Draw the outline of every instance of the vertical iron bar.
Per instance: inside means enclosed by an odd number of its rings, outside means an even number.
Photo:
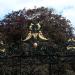
[[[20,75],[21,75],[21,56],[19,57],[20,59]]]
[[[51,65],[53,64],[49,63],[49,75],[52,75]]]

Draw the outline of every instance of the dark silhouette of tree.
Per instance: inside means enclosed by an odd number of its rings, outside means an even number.
[[[7,15],[5,17],[4,19],[0,21],[0,33],[3,34],[1,36],[5,36],[0,38],[2,42],[3,41],[4,44],[7,46],[4,46],[5,49],[6,49],[7,55],[10,55],[10,56],[14,54],[21,55],[22,54],[22,57],[25,57],[25,55],[28,55],[28,54],[31,55],[29,52],[33,53],[34,55],[38,55],[39,54],[39,55],[44,55],[44,54],[47,54],[48,56],[44,58],[43,57],[40,58],[40,57],[38,57],[40,59],[41,62],[45,62],[46,61],[50,62],[50,61],[48,61],[49,58],[48,57],[49,55],[51,55],[51,52],[52,54],[58,55],[58,56],[63,55],[64,52],[68,49],[66,47],[67,47],[67,44],[66,43],[69,38],[72,37],[73,34],[72,34],[72,27],[71,27],[70,21],[68,20],[65,17],[62,17],[62,15],[59,15],[54,12],[54,9],[43,8],[45,7],[37,8],[37,9],[29,9],[29,10],[26,10],[27,9],[19,10],[19,11],[14,11],[12,13],[10,13]],[[29,31],[29,27],[32,22],[34,24],[36,25],[38,23],[41,25],[41,31],[42,31],[42,33],[44,34],[45,37],[48,38],[48,41],[45,42],[45,41],[42,41],[42,40],[38,39],[38,42],[39,42],[39,46],[37,47],[36,52],[34,52],[35,51],[34,49],[30,43],[32,43],[33,41],[31,41],[28,43],[28,42],[24,42],[22,40],[24,40],[26,37]],[[50,59],[55,62],[58,62],[60,64],[58,67],[62,66],[61,63],[60,63],[62,59],[61,58],[57,58],[57,57],[51,57]],[[36,72],[36,73],[34,72],[35,74],[38,74],[39,72],[38,73]],[[31,67],[34,68],[34,65]],[[47,67],[47,65],[46,66],[44,65],[44,67]],[[24,53],[24,56],[23,56],[23,53]],[[54,67],[57,68],[57,66]],[[35,66],[36,67],[36,65]],[[41,50],[42,49],[42,50]],[[41,51],[40,50],[41,50]],[[29,51],[29,52],[28,52]],[[37,61],[36,61],[37,62]],[[39,68],[39,67],[38,67]],[[48,73],[48,72],[47,73]]]
[[[4,34],[6,37],[6,43],[11,43],[11,41],[14,42],[19,41],[22,39],[20,38],[25,38],[28,32],[28,28],[31,23],[37,23],[39,22],[41,26],[41,29],[46,37],[50,38],[49,39],[48,45],[53,47],[54,46],[61,46],[62,49],[62,47],[64,48],[65,43],[70,36],[72,35],[71,30],[71,28],[70,21],[65,19],[65,18],[60,15],[56,14],[55,14],[53,9],[48,9],[43,7],[41,8],[34,9],[30,10],[32,9],[26,10],[24,9],[19,11],[15,11],[11,13],[10,13],[7,15],[5,17],[0,23],[0,31],[6,34]]]

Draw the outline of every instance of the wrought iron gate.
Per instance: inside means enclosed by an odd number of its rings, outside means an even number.
[[[7,49],[11,51],[6,52],[0,52],[0,75],[71,75],[75,74],[75,73],[73,73],[72,69],[73,65],[71,64],[75,64],[75,60],[74,62],[75,56],[75,51],[70,50],[72,51],[65,49],[67,50],[61,51],[58,47],[58,49],[51,48],[46,41],[48,40],[45,38],[40,30],[40,28],[39,24],[37,24],[39,28],[37,28],[37,26],[31,23],[30,30],[28,34],[29,34],[27,38],[24,40],[22,41],[27,41],[28,39],[29,43],[28,42],[29,46],[28,47],[26,45],[24,46],[22,47],[26,47],[28,48],[27,49],[25,48],[24,49],[21,47],[22,45],[21,41],[19,46],[19,44],[18,43],[18,48],[15,50],[15,48],[13,52],[13,50],[10,49],[13,49],[13,47],[9,49]],[[38,35],[39,39],[40,37],[42,41],[39,41],[37,38]],[[34,45],[34,48],[31,46]],[[71,69],[71,73],[69,72]],[[16,45],[15,43],[14,47]],[[16,52],[14,51],[18,51],[18,52]],[[38,43],[38,48],[37,46]],[[32,40],[31,38],[32,36]],[[19,51],[20,50],[20,53]],[[70,65],[72,66],[69,66]]]
[[[0,56],[0,75],[72,75],[72,73],[70,74],[71,73],[66,73],[68,72],[64,69],[68,68],[68,65],[71,64],[75,64],[74,57],[75,59],[75,55],[72,54],[74,53],[70,53],[70,55],[67,51],[68,54],[64,53],[63,57],[62,55],[50,55],[49,57],[46,55],[36,55],[26,56],[24,55],[23,57],[23,54],[19,56],[20,55],[15,55],[11,56],[7,57],[9,56]],[[48,57],[48,58],[46,61],[45,58]],[[67,65],[66,67],[64,66]],[[61,57],[61,61],[60,59]]]

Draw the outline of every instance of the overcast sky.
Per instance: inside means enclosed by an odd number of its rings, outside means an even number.
[[[33,6],[40,7],[42,6],[50,8],[54,8],[58,14],[61,14],[65,17],[71,21],[73,27],[75,28],[75,20],[74,22],[75,18],[75,0],[0,0],[0,18],[1,20],[4,16],[12,11],[14,11],[19,10],[24,8],[28,9],[31,8],[31,9],[35,7]]]

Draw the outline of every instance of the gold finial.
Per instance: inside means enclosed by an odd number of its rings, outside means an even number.
[[[32,23],[31,24],[29,27],[30,30],[25,40],[22,41],[26,41],[32,38],[33,35],[34,39],[37,39],[38,36],[41,40],[47,40],[49,39],[45,38],[42,32],[41,30],[40,32],[41,25],[38,23],[35,25]],[[35,27],[33,28],[34,25]],[[36,26],[37,26],[38,27],[36,27]]]

